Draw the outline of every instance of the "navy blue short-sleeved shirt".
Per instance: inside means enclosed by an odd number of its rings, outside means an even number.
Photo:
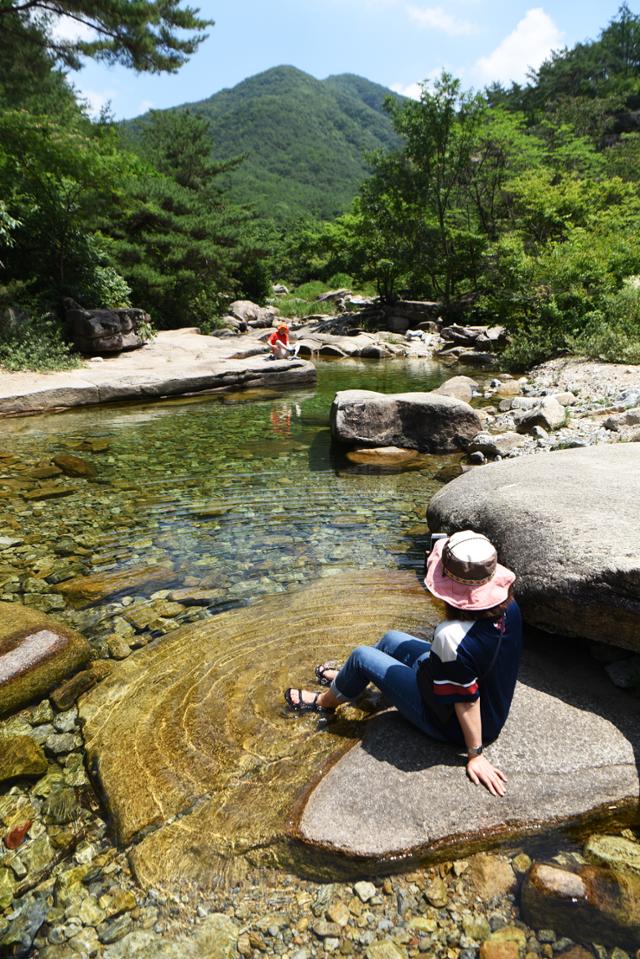
[[[422,667],[426,678],[430,683],[434,701],[444,705],[480,700],[483,742],[489,742],[497,737],[507,718],[513,697],[522,650],[522,624],[520,611],[516,602],[512,600],[501,620],[466,621],[461,619],[444,621],[435,628],[430,654]],[[464,742],[459,724],[454,714],[443,726],[448,736],[456,741]],[[501,634],[502,638],[496,662],[490,668]]]

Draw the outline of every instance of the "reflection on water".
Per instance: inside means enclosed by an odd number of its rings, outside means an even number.
[[[449,374],[431,361],[381,362],[359,360],[319,364],[317,389],[279,394],[273,391],[194,398],[148,406],[102,407],[11,422],[0,460],[0,536],[22,541],[0,554],[0,593],[62,616],[85,630],[100,653],[106,653],[105,639],[115,633],[137,645],[177,624],[345,569],[416,566],[421,562],[416,536],[423,532],[425,506],[438,485],[433,476],[448,458],[430,458],[423,469],[389,475],[347,468],[332,452],[328,424],[329,405],[338,389],[363,388],[389,392],[432,389]],[[91,462],[98,472],[95,480],[60,475],[40,477],[57,454],[70,452]],[[185,597],[132,620],[131,606],[164,601],[169,588],[209,592],[195,604]],[[173,571],[161,581],[144,585],[144,568],[151,566]],[[84,577],[112,577],[83,600]],[[113,589],[113,572],[122,572],[119,590]]]

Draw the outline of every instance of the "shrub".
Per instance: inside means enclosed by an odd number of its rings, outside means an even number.
[[[569,344],[573,351],[594,358],[609,362],[640,363],[640,277],[631,277],[626,279],[621,289],[605,298],[602,308],[589,314],[581,332],[570,339]]]
[[[0,336],[0,366],[9,371],[29,370],[42,372],[70,369],[80,365],[80,359],[66,342],[56,320],[50,315],[17,319],[13,317],[3,324],[3,330]]]

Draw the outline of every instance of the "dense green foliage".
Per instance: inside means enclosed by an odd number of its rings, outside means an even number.
[[[356,76],[347,74],[320,81],[293,67],[281,66],[251,77],[231,89],[221,91],[208,99],[177,108],[176,113],[186,110],[209,120],[211,128],[213,156],[219,160],[230,160],[242,152],[243,162],[222,179],[235,201],[252,205],[264,217],[290,229],[301,217],[327,219],[347,209],[369,169],[366,160],[367,153],[396,146],[399,140],[384,106],[389,90]],[[135,143],[148,118],[143,117],[126,125]]]
[[[640,357],[640,19],[625,4],[597,39],[554,54],[524,85],[468,92],[449,74],[424,87],[419,101],[405,100],[364,79],[347,74],[318,81],[291,67],[278,67],[191,106],[152,112],[127,125],[89,118],[66,78],[64,68],[81,56],[95,56],[149,70],[175,70],[200,40],[206,23],[178,0],[102,0],[98,3],[7,0],[0,8],[0,363],[14,369],[30,364],[50,369],[73,361],[65,339],[61,302],[68,295],[89,307],[134,304],[148,309],[158,326],[214,325],[232,298],[266,299],[276,276],[299,289],[279,302],[286,316],[322,311],[313,300],[323,285],[342,285],[345,276],[389,302],[400,294],[442,300],[445,312],[462,320],[505,323],[514,334],[507,361],[524,367],[566,349],[631,363]],[[94,27],[95,41],[66,45],[55,41],[55,16],[68,14]]]
[[[0,21],[12,29],[0,32],[0,341],[0,362],[7,367],[55,368],[73,362],[65,341],[61,305],[67,295],[89,307],[140,304],[150,311],[157,326],[212,325],[227,300],[240,296],[265,297],[270,289],[269,277],[262,263],[272,233],[228,198],[219,181],[240,161],[215,162],[211,158],[211,136],[207,120],[186,112],[152,115],[145,126],[140,154],[125,145],[120,128],[106,118],[92,122],[68,83],[58,60],[69,62],[69,51],[56,49],[50,24],[4,8]],[[75,52],[119,59],[141,68],[172,70],[190,50],[170,26],[196,28],[193,12],[174,2],[132,4],[119,2],[75,6],[76,15],[86,18],[85,7],[104,24],[124,6],[134,20],[121,16],[121,31],[106,46],[78,48]],[[163,40],[156,43],[149,33],[135,34],[146,8],[154,8],[160,19],[149,19],[149,31],[157,24]],[[71,11],[71,4],[62,4],[54,10]]]
[[[391,300],[402,290],[413,296],[441,299],[450,315],[506,324],[515,335],[506,360],[523,367],[565,349],[580,350],[608,359],[640,357],[639,296],[635,276],[640,273],[640,134],[640,96],[640,20],[625,5],[597,41],[554,54],[524,88],[492,89],[480,95],[464,92],[458,81],[445,73],[432,87],[424,86],[420,101],[387,104],[402,145],[396,150],[372,157],[373,173],[364,183],[351,212],[324,226],[304,230],[291,251],[302,276],[305,262],[321,277],[340,269],[362,278],[375,278],[382,299]]]
[[[25,26],[30,29],[29,52],[33,55],[47,54],[69,67],[79,68],[82,58],[89,57],[112,63],[121,63],[139,71],[174,72],[182,66],[206,36],[203,31],[212,22],[198,18],[196,9],[182,6],[182,0],[101,0],[97,3],[91,0],[3,0],[0,4],[0,31],[9,43],[22,39]],[[77,39],[64,39],[56,34],[55,27],[60,17],[67,17],[81,28]]]

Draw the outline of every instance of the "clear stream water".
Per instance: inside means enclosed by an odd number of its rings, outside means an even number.
[[[423,562],[426,505],[441,484],[435,475],[456,457],[424,457],[418,468],[402,472],[372,472],[350,464],[332,447],[328,419],[334,392],[350,387],[392,392],[432,389],[451,375],[451,369],[427,360],[384,361],[343,360],[319,363],[317,386],[294,392],[256,391],[139,405],[86,408],[61,414],[4,421],[0,461],[0,598],[30,603],[82,629],[98,655],[109,655],[108,637],[119,634],[133,649],[183,623],[345,570],[372,568],[418,568]],[[121,575],[123,587],[91,603],[69,601],[63,585],[80,577],[100,578]],[[169,603],[156,614],[131,625],[131,607],[144,611],[167,595],[158,591],[185,587],[209,592],[207,605],[185,606]],[[59,453],[75,454],[95,466],[95,478],[40,475]],[[62,487],[69,495],[39,500],[24,497],[41,486]],[[136,575],[153,565],[172,571],[160,582],[148,582]],[[559,848],[558,837],[547,837],[539,842]],[[101,452],[89,448],[98,440]]]
[[[418,565],[422,559],[425,507],[440,483],[433,477],[452,457],[426,457],[419,469],[398,473],[374,473],[349,464],[332,449],[328,424],[329,409],[336,390],[361,387],[386,392],[432,389],[452,373],[429,360],[411,361],[347,361],[318,363],[318,385],[301,391],[241,393],[153,404],[91,408],[55,415],[7,421],[0,464],[0,536],[25,538],[4,567],[0,552],[0,595],[29,601],[68,619],[95,640],[111,631],[118,604],[103,603],[87,611],[70,610],[56,583],[77,575],[107,574],[154,565],[172,565],[175,576],[163,586],[207,588],[212,594],[208,613],[307,582],[340,569]],[[30,473],[59,453],[71,453],[90,462],[98,472],[95,479],[59,477],[34,482]],[[39,482],[74,489],[68,497],[25,502],[19,494],[37,487]],[[126,602],[145,599],[161,586],[154,584],[133,589]],[[105,440],[109,447],[99,454],[83,451],[86,441]],[[208,614],[191,608],[186,618]]]

